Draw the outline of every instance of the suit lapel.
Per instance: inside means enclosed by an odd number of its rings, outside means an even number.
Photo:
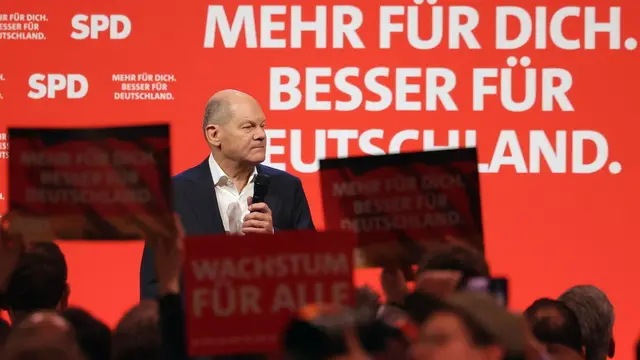
[[[194,179],[194,191],[188,193],[191,195],[190,201],[194,212],[200,223],[205,234],[211,234],[224,233],[224,226],[220,214],[217,202],[213,180],[207,158],[206,160],[197,166]]]
[[[277,193],[274,188],[273,177],[270,184],[269,189],[265,198],[265,203],[268,205],[272,212],[272,216],[274,223],[275,223],[278,216],[280,212],[280,199],[277,195]],[[272,175],[261,165],[257,165],[256,170],[260,174]]]

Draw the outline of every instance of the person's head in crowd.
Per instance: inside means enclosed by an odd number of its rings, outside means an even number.
[[[1,318],[0,319],[0,351],[1,351],[8,336],[10,331],[10,327],[8,323],[8,322]]]
[[[419,338],[414,344],[413,353],[415,360],[452,360],[469,359],[488,360],[519,359],[523,357],[525,344],[523,330],[523,320],[515,315],[511,314],[489,295],[479,293],[457,292],[444,299],[439,308],[434,310],[421,326]]]
[[[416,279],[416,288],[441,296],[446,296],[458,289],[463,284],[469,279],[475,277],[490,277],[490,271],[489,266],[483,253],[467,244],[459,241],[451,241],[430,246],[423,255],[419,264]]]
[[[443,270],[460,271],[465,278],[472,277],[488,277],[490,274],[490,268],[483,253],[477,249],[461,241],[451,241],[433,245],[424,253],[418,266],[418,274],[428,271],[439,270]]]
[[[357,312],[339,306],[318,304],[311,304],[300,310],[299,316],[289,324],[282,337],[284,347],[288,358],[294,360],[324,360],[346,355],[348,346],[345,336],[346,329],[354,329],[362,348],[372,360],[400,360],[405,358],[408,353],[409,342],[402,329],[397,328],[380,320],[359,319]]]
[[[584,358],[584,350],[579,321],[576,315],[567,305],[560,301],[546,298],[542,298],[537,300],[525,310],[524,315],[528,323],[535,338],[544,345],[548,353],[556,359],[560,359],[572,355],[571,353],[577,354]]]
[[[203,123],[203,130],[207,141],[211,149],[214,159],[220,164],[238,167],[252,167],[264,161],[266,153],[265,115],[259,103],[254,98],[247,94],[236,90],[223,90],[213,95],[207,103]]]
[[[53,310],[62,311],[67,308],[70,290],[67,280],[67,266],[65,258],[58,245],[52,242],[34,243],[21,254],[16,267],[12,274],[5,291],[6,295],[6,306],[13,323],[17,323],[29,314],[41,310]]]
[[[77,344],[72,326],[63,318],[55,312],[34,312],[29,315],[18,324],[13,327],[0,357],[4,360],[85,360],[83,355]]]
[[[420,291],[415,291],[407,296],[404,301],[404,309],[413,323],[419,325],[423,324],[425,320],[427,320],[431,314],[441,306],[441,301],[436,297],[430,294]]]
[[[161,340],[159,326],[159,320],[158,305],[156,301],[146,300],[137,305],[128,311],[120,320],[113,333],[112,340],[112,360],[152,360],[161,358]]]
[[[614,308],[612,304],[605,293],[597,287],[590,285],[579,285],[569,289],[560,296],[558,300],[564,302],[576,315],[580,324],[581,332],[586,352],[586,356],[587,360],[604,360],[608,357],[613,358],[615,351],[615,343],[613,335],[613,329],[615,318]]]
[[[84,310],[75,308],[69,308],[61,314],[74,328],[78,344],[82,350],[87,360],[109,360],[111,352],[111,331],[109,327]]]
[[[404,331],[398,327],[387,324],[382,321],[379,320],[359,325],[357,334],[361,340],[363,349],[368,353],[371,360],[401,360],[407,358],[410,345],[410,343]]]

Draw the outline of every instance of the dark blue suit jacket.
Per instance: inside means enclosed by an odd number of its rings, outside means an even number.
[[[174,203],[174,209],[179,215],[187,235],[210,235],[221,234],[225,232],[217,203],[214,184],[207,158],[200,164],[177,175],[172,179]],[[269,190],[265,200],[272,212],[273,226],[277,230],[314,229],[309,207],[300,179],[283,171],[259,164],[256,172],[270,176]],[[153,253],[151,247],[145,246],[140,271],[140,299],[155,299],[157,295],[157,283]]]

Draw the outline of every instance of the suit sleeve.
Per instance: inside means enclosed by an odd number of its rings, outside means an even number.
[[[312,219],[310,210],[308,202],[300,179],[296,178],[296,183],[293,201],[294,202],[292,210],[293,228],[299,230],[316,230]]]

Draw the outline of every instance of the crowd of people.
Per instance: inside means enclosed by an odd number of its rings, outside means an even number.
[[[369,288],[357,289],[356,302],[353,308],[340,307],[334,304],[310,304],[301,309],[281,335],[282,354],[250,354],[217,356],[224,359],[404,359],[427,360],[571,359],[604,360],[615,356],[614,325],[614,308],[604,293],[595,286],[583,285],[570,288],[557,299],[543,298],[536,300],[521,314],[512,313],[489,294],[465,291],[462,285],[470,278],[491,276],[490,269],[482,253],[461,243],[440,244],[424,255],[411,286],[401,271],[385,268],[380,279],[384,294],[377,294]],[[8,312],[11,323],[0,321],[0,360],[33,360],[119,360],[188,359],[183,301],[180,277],[184,237],[167,240],[148,241],[154,252],[159,294],[157,300],[143,300],[124,315],[113,331],[90,314],[81,309],[69,307],[70,285],[67,280],[67,267],[63,253],[54,242],[27,243],[5,233],[0,240],[0,266],[1,306]]]

